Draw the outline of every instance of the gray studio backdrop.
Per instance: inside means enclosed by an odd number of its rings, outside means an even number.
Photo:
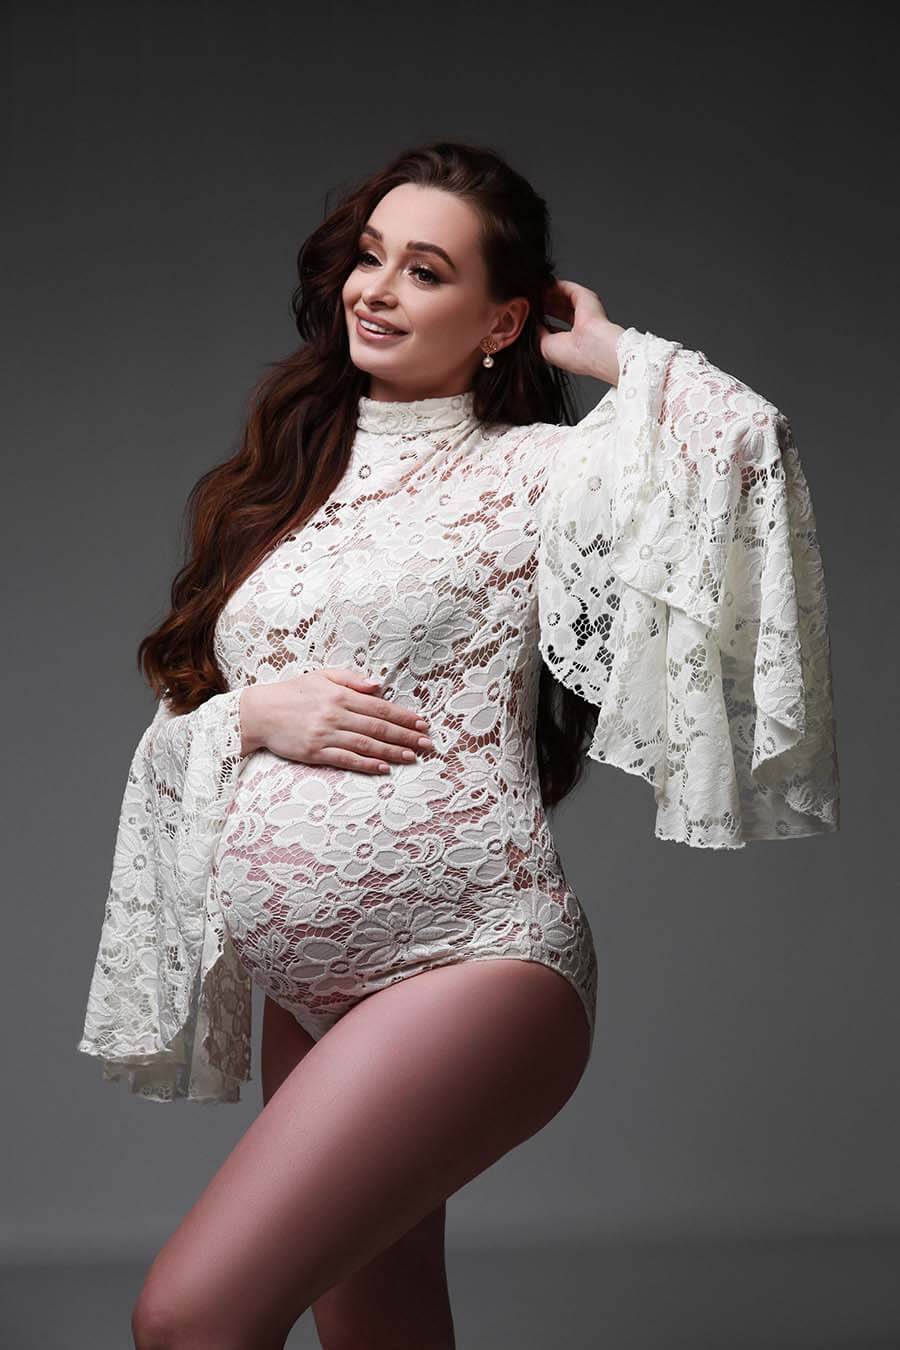
[[[297,343],[288,308],[297,245],[321,219],[328,190],[351,182],[409,143],[440,136],[491,142],[534,182],[552,206],[560,273],[597,289],[613,320],[677,339],[762,392],[791,417],[816,509],[830,599],[844,821],[839,834],[718,854],[654,840],[652,793],[643,781],[599,765],[554,822],[567,870],[589,913],[600,959],[597,1043],[587,1075],[560,1116],[450,1201],[450,1242],[636,1234],[852,1233],[894,1229],[900,1221],[897,1054],[896,759],[896,319],[885,303],[896,218],[874,74],[887,72],[878,35],[819,9],[815,27],[712,29],[698,20],[567,5],[540,16],[511,3],[424,12],[417,6],[8,6],[2,21],[5,159],[3,412],[6,587],[3,1206],[0,1248],[8,1259],[156,1250],[259,1110],[260,994],[254,1008],[254,1079],[237,1107],[160,1106],[101,1082],[98,1063],[76,1053],[109,877],[118,811],[130,757],[154,705],[135,668],[135,644],[159,620],[177,562],[182,505],[195,478],[236,441],[247,394],[265,364]],[[580,382],[585,411],[606,387]]]

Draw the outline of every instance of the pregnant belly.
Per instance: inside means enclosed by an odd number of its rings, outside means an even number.
[[[297,764],[263,751],[254,755],[239,777],[217,850],[215,868],[223,909],[235,926],[266,909],[290,921],[320,924],[332,917],[340,903],[370,904],[404,895],[447,901],[458,900],[465,891],[494,887],[505,874],[502,816],[496,795],[452,783],[442,759],[393,766],[389,775],[369,775],[328,767]]]
[[[273,998],[289,1007],[332,1006],[396,972],[451,958],[488,927],[499,936],[516,922],[514,897],[509,886],[500,812],[494,795],[453,786],[440,759],[393,767],[389,775],[368,775],[327,767],[296,764],[263,751],[253,756],[240,775],[216,853],[214,874],[220,906],[239,959]]]
[[[407,765],[393,765],[388,775],[372,775],[335,768],[294,763],[262,750],[254,755],[238,779],[219,844],[218,859],[234,853],[260,866],[294,867],[299,877],[315,885],[321,877],[351,888],[366,878],[402,876],[417,867],[429,872],[442,865],[481,885],[490,885],[500,873],[503,833],[499,794],[484,784],[454,783],[451,766],[436,757]]]

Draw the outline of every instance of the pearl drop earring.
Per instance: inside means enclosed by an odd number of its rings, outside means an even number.
[[[484,357],[482,363],[484,367],[492,367],[494,363],[492,352],[497,350],[499,345],[494,339],[489,337],[483,340],[481,344],[482,348],[487,353]]]

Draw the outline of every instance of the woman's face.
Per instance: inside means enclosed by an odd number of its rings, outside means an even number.
[[[484,352],[479,343],[490,335],[496,342],[495,359],[502,359],[502,348],[515,340],[528,314],[528,300],[521,298],[499,304],[488,299],[486,271],[479,242],[479,220],[473,209],[457,195],[432,187],[401,183],[379,200],[359,238],[355,265],[341,290],[353,364],[370,375],[368,396],[378,400],[403,401],[461,393],[470,389]],[[402,331],[402,335],[382,339],[362,332],[358,326],[361,313]]]

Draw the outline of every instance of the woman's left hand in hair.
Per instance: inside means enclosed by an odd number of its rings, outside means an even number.
[[[571,373],[588,375],[612,385],[618,385],[619,368],[616,350],[617,340],[625,330],[622,326],[611,322],[597,293],[580,284],[563,278],[549,284],[544,294],[544,316],[570,324],[569,330],[551,329],[543,321],[543,315],[538,320],[541,354],[547,362]]]

